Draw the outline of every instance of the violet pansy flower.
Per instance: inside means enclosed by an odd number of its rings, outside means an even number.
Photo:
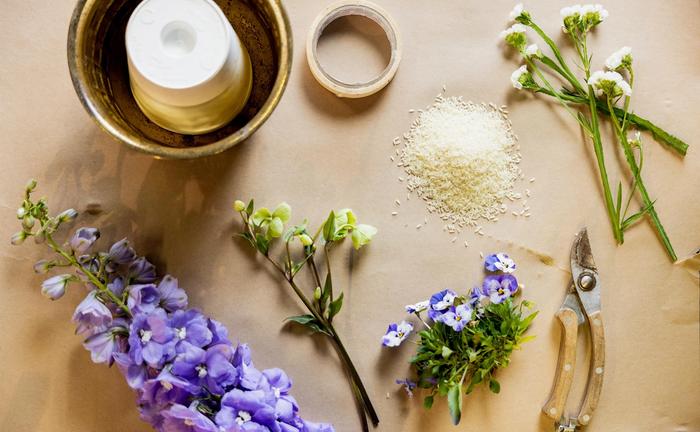
[[[90,333],[108,326],[112,321],[112,313],[107,307],[97,296],[97,291],[93,290],[86,297],[77,307],[73,315],[72,319],[77,325],[76,334]]]
[[[518,288],[518,284],[516,278],[508,273],[504,275],[490,275],[485,277],[483,284],[483,291],[489,298],[491,302],[497,304],[501,303],[508,298],[513,296],[516,292]]]
[[[398,384],[402,386],[406,392],[408,397],[411,398],[413,397],[413,390],[417,387],[417,383],[407,378],[403,379],[398,379],[396,380],[396,384]]]
[[[382,345],[389,347],[395,347],[400,345],[408,336],[412,332],[413,328],[412,324],[406,321],[401,321],[403,322],[397,324],[393,323],[389,325],[386,334],[382,338]]]
[[[100,236],[99,230],[95,228],[87,228],[83,227],[78,229],[74,234],[69,241],[69,245],[76,255],[80,255],[85,253],[94,243]]]
[[[492,254],[487,256],[485,260],[485,268],[487,271],[494,272],[500,271],[506,273],[513,273],[516,269],[516,265],[514,261],[507,255],[503,253],[498,253],[496,254]]]
[[[461,332],[467,324],[471,321],[472,317],[472,311],[471,307],[467,304],[461,304],[447,312],[443,315],[442,322],[446,325],[450,327],[457,332]]]
[[[429,303],[430,307],[428,313],[429,318],[436,322],[440,321],[440,317],[446,310],[452,306],[457,295],[455,292],[449,289],[446,289],[442,291],[435,294],[430,298]]]

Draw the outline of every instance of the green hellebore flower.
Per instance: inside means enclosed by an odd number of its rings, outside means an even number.
[[[286,202],[282,202],[277,206],[272,215],[273,218],[279,218],[283,224],[284,223],[288,222],[291,217],[291,208]]]
[[[375,227],[365,224],[358,224],[352,232],[351,237],[354,248],[357,249],[369,243],[378,231]]]
[[[277,238],[281,236],[283,232],[284,228],[284,224],[279,217],[273,217],[269,224],[268,229],[269,236],[272,238]]]
[[[309,235],[304,233],[304,234],[299,235],[298,237],[303,246],[309,246],[313,244],[313,240]]]

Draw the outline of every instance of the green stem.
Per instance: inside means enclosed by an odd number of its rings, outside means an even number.
[[[538,26],[534,22],[530,22],[530,26],[545,42],[549,46],[565,73],[562,75],[574,86],[575,90],[581,93],[585,93],[584,89],[568,66],[557,46],[551,38]]]
[[[77,261],[73,255],[66,252],[55,242],[50,234],[46,231],[45,235],[46,241],[50,248],[67,260],[70,264],[82,272],[90,281],[96,287],[99,292],[105,295],[116,305],[125,312],[128,317],[132,316],[131,312],[127,305],[120,299],[91,272],[87,270],[84,266]]]
[[[619,140],[623,148],[623,152],[635,179],[643,201],[644,207],[647,208],[657,231],[671,259],[675,262],[677,259],[675,252],[655,209],[653,202],[650,198],[642,179],[641,174],[631,147],[623,130],[616,116],[611,116],[612,121],[616,130]],[[608,98],[607,102],[609,110],[613,111],[612,101]]]

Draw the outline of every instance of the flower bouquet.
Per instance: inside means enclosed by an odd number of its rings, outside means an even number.
[[[630,105],[634,81],[633,61],[630,47],[623,47],[609,56],[605,62],[605,70],[593,70],[592,65],[593,55],[589,52],[588,35],[609,16],[608,11],[598,4],[576,5],[561,9],[562,29],[575,49],[577,57],[576,61],[583,74],[583,81],[579,79],[563,56],[558,46],[535,22],[530,12],[519,2],[511,12],[510,19],[516,23],[500,33],[507,45],[515,49],[521,54],[525,64],[519,67],[510,77],[514,88],[554,97],[580,125],[585,134],[592,142],[604,195],[605,204],[614,237],[618,244],[624,243],[624,232],[645,217],[649,217],[670,258],[674,261],[678,258],[662,224],[642,177],[643,159],[641,134],[637,132],[628,137],[630,125],[639,130],[649,131],[657,141],[665,144],[682,156],[686,154],[688,146],[685,142],[631,111]],[[631,173],[631,180],[627,197],[623,199],[622,181],[618,182],[616,193],[612,191],[607,169],[600,128],[600,114],[609,116],[615,135]],[[529,43],[527,33],[529,27],[549,46],[554,58],[541,51],[537,44]],[[630,212],[631,201],[638,191],[641,201],[641,209]],[[564,83],[558,90],[549,76],[554,76]]]
[[[299,416],[297,403],[290,393],[292,382],[282,369],[257,370],[253,364],[249,347],[245,344],[234,344],[229,340],[226,328],[219,322],[188,306],[188,296],[173,276],[158,277],[154,265],[136,254],[126,239],[117,242],[104,252],[90,252],[101,233],[95,228],[79,228],[63,246],[53,237],[57,230],[77,217],[77,212],[71,209],[51,217],[45,198],[34,203],[31,195],[37,184],[33,181],[27,186],[24,199],[17,213],[23,229],[12,237],[12,244],[19,244],[31,236],[39,243],[44,243],[58,256],[54,259],[38,261],[34,270],[43,274],[55,268],[71,269],[75,272],[53,276],[42,283],[42,293],[55,301],[63,296],[69,283],[75,282],[84,285],[88,292],[73,314],[77,334],[85,337],[84,345],[95,363],[116,364],[131,388],[135,390],[141,418],[159,431],[226,432],[252,431],[269,432],[329,432],[334,429],[330,425],[307,422]]]
[[[514,298],[519,291],[518,282],[513,275],[516,265],[507,255],[501,253],[487,256],[484,266],[489,273],[484,279],[482,285],[474,288],[465,296],[448,289],[435,293],[430,299],[404,307],[408,313],[414,315],[425,328],[418,335],[416,355],[409,361],[416,367],[417,382],[406,378],[396,382],[404,386],[410,397],[416,387],[426,389],[429,393],[424,400],[424,407],[431,408],[436,395],[447,397],[449,410],[453,423],[458,425],[461,417],[462,395],[471,393],[478,384],[487,382],[491,392],[500,393],[500,385],[495,376],[497,369],[508,366],[512,352],[534,336],[524,336],[538,312],[526,313],[533,306],[527,300],[518,301]],[[389,347],[396,347],[406,340],[414,329],[414,325],[407,321],[390,325],[382,339],[382,345]]]

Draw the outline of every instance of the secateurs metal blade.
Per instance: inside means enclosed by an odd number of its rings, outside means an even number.
[[[556,432],[574,432],[589,423],[598,403],[602,386],[605,367],[605,341],[600,301],[600,280],[592,253],[586,227],[577,234],[572,246],[570,258],[572,277],[564,302],[556,315],[562,327],[562,338],[557,369],[551,394],[543,409],[544,414],[555,421]],[[590,333],[591,362],[585,394],[578,413],[572,416],[564,413],[574,374],[579,329],[587,321]]]

